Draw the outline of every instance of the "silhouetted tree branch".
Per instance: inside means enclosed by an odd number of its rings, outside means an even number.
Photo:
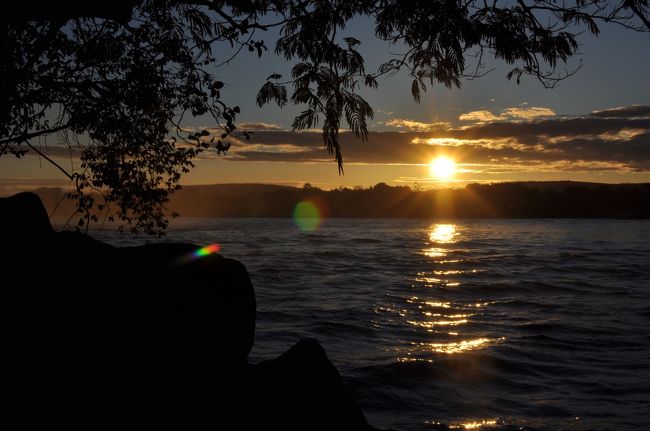
[[[623,8],[629,8],[642,22],[645,26],[647,31],[650,31],[650,13],[648,9],[648,5],[649,5],[647,0],[627,0],[623,2]]]

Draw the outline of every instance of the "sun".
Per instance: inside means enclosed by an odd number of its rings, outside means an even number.
[[[431,176],[436,177],[440,179],[448,179],[454,176],[457,170],[456,164],[453,160],[448,157],[444,156],[440,156],[430,161],[429,168]]]

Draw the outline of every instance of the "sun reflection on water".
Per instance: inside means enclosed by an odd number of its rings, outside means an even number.
[[[486,338],[478,338],[471,340],[464,340],[459,342],[439,343],[422,343],[422,346],[426,346],[435,352],[441,353],[452,354],[475,350],[484,347],[493,340]]]
[[[430,258],[433,263],[442,264],[461,262],[456,259],[444,259],[450,252],[447,246],[458,241],[459,232],[456,224],[435,224],[430,228],[429,239],[433,246],[423,249],[421,253]],[[432,277],[428,277],[429,273],[417,273],[421,277],[415,280],[430,287],[436,285],[439,287],[455,287],[461,284],[456,281],[446,280]],[[457,275],[462,275],[464,271],[457,269],[445,269],[433,271],[434,275],[442,276]]]
[[[441,243],[445,244],[455,242],[455,237],[459,234],[457,231],[457,226],[453,224],[435,224],[429,236],[429,237],[432,242]]]
[[[434,302],[428,301],[424,303],[432,307],[446,308],[450,308],[451,307],[451,303],[449,302]]]
[[[442,248],[434,247],[433,248],[425,249],[423,252],[425,256],[433,258],[444,257],[446,254],[446,250]]]
[[[400,321],[410,327],[412,335],[398,351],[397,360],[401,362],[434,362],[440,359],[441,355],[449,355],[480,351],[500,343],[506,338],[476,330],[478,321],[492,301],[482,299],[471,301],[448,301],[440,300],[451,291],[457,291],[461,284],[469,286],[472,278],[486,270],[473,267],[467,259],[462,258],[467,252],[459,242],[464,236],[457,225],[448,223],[431,225],[423,234],[428,235],[425,247],[420,250],[421,254],[429,258],[430,268],[417,272],[411,278],[413,288],[426,289],[421,291],[421,297],[411,296],[403,299],[406,303],[403,308],[394,310],[400,317]],[[470,421],[457,425],[462,429],[477,429],[494,423],[486,419]],[[429,290],[439,288],[440,292]]]
[[[415,281],[422,284],[423,286],[428,288],[437,287],[456,287],[460,285],[460,282],[448,280],[447,279],[432,277],[424,276],[428,273],[418,273],[419,277],[415,278]]]
[[[432,272],[436,275],[457,275],[465,273],[467,271],[457,270],[436,270]]]
[[[477,419],[464,422],[451,424],[448,426],[444,426],[443,422],[435,421],[425,421],[426,424],[431,426],[437,429],[440,427],[451,429],[470,430],[477,430],[485,426],[492,427],[496,425],[502,425],[504,420],[498,419],[489,419],[475,420]]]
[[[403,352],[403,356],[397,357],[398,362],[436,362],[429,356],[423,356],[419,349],[424,349],[430,352],[452,355],[457,354],[480,350],[488,346],[505,340],[505,337],[495,339],[487,338],[479,338],[453,342],[419,343],[413,343],[414,346],[417,346],[417,349],[411,351]],[[453,333],[457,335],[459,333]]]
[[[398,360],[403,362],[426,361],[431,360],[431,354],[456,354],[479,350],[501,342],[505,337],[498,338],[472,333],[471,323],[473,316],[482,314],[482,308],[488,306],[491,302],[456,303],[437,301],[425,301],[415,296],[405,298],[407,303],[415,305],[417,309],[402,310],[400,315],[405,323],[412,327],[414,331],[425,331],[425,338],[423,332],[419,332],[424,339],[417,341],[412,341],[409,348],[404,349]]]
[[[493,419],[486,419],[482,420],[476,420],[448,426],[452,429],[477,430],[484,426],[492,426],[497,425],[497,420]]]
[[[462,319],[460,320],[449,320],[427,321],[424,322],[418,321],[407,320],[407,323],[413,326],[418,326],[426,328],[432,328],[435,326],[455,326],[467,323],[467,319]]]

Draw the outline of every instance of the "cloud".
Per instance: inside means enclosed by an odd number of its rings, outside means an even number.
[[[459,116],[459,120],[464,121],[472,121],[481,123],[508,120],[528,120],[540,117],[551,117],[557,115],[552,109],[543,107],[533,107],[527,108],[515,107],[511,107],[502,110],[499,114],[493,114],[491,111],[485,110],[472,111]]]
[[[500,120],[505,118],[497,116],[486,110],[480,110],[478,111],[473,111],[463,114],[459,115],[459,120],[463,121],[486,122],[495,121]]]
[[[593,111],[590,115],[595,117],[616,118],[650,118],[650,106],[644,105],[631,105],[633,106],[619,107],[606,109]]]
[[[430,131],[418,130],[370,132],[367,142],[358,140],[349,132],[341,132],[341,138],[344,160],[346,164],[391,164],[422,165],[442,153],[454,158],[462,165],[475,165],[474,169],[501,165],[514,167],[529,166],[534,170],[548,169],[570,171],[591,171],[622,170],[642,172],[650,172],[650,118],[601,117],[591,116],[570,118],[566,117],[551,117],[523,119],[517,111],[510,111],[520,116],[518,120],[480,123],[463,127],[440,126]],[[285,131],[262,131],[252,136],[250,141],[231,147],[232,160],[300,162],[317,162],[330,161],[334,158],[323,147],[320,133],[310,132],[296,133]]]
[[[449,127],[450,124],[445,122],[439,122],[427,123],[410,120],[406,119],[397,118],[382,122],[378,124],[383,124],[387,126],[398,128],[404,128],[409,130],[424,131],[430,131],[438,128],[445,127]]]
[[[557,114],[549,108],[540,107],[520,108],[513,107],[505,109],[500,113],[507,118],[531,119],[539,117],[555,116]]]
[[[264,130],[268,131],[270,130],[281,131],[286,129],[276,124],[259,122],[243,122],[237,124],[237,128],[241,130],[252,131],[259,131]]]

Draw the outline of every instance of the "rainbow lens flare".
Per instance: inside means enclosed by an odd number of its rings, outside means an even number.
[[[304,199],[296,204],[293,213],[293,218],[295,223],[302,232],[311,232],[317,229],[322,223],[323,219],[327,217],[327,207],[323,201],[315,198]]]
[[[220,249],[220,246],[217,244],[211,244],[209,245],[201,248],[193,252],[192,256],[195,258],[203,257],[213,253],[217,253]]]
[[[188,263],[193,260],[210,255],[211,254],[216,253],[220,250],[220,246],[215,243],[206,246],[198,249],[190,253],[184,255],[176,259],[175,264],[178,265],[183,265]]]

